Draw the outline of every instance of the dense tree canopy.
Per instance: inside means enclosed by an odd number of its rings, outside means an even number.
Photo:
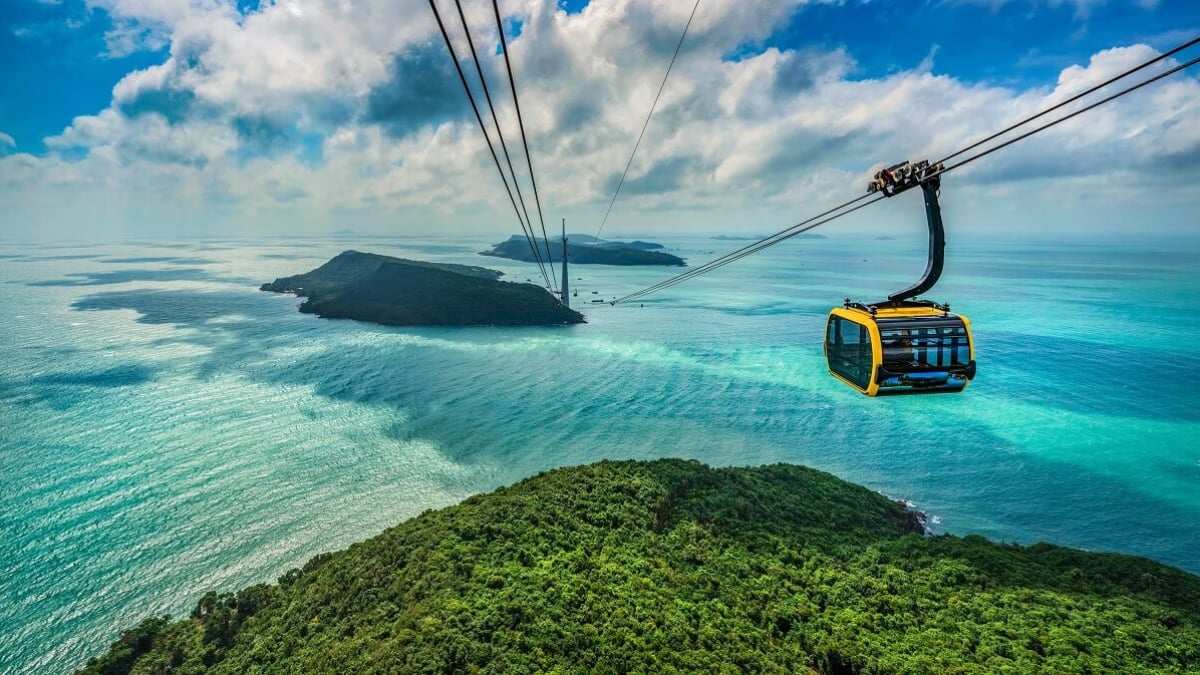
[[[1052,673],[1200,672],[1200,579],[1142,558],[1077,551],[1044,544],[1028,547],[993,543],[980,537],[922,536],[916,515],[876,493],[811,469],[787,465],[715,470],[696,462],[665,460],[654,462],[612,462],[552,471],[449,508],[424,514],[344,551],[319,556],[272,584],[203,597],[188,620],[153,618],[128,631],[83,673],[595,672]]]

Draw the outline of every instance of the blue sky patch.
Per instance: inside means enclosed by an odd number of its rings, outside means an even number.
[[[82,0],[65,0],[57,5],[28,0],[2,0],[0,4],[0,72],[0,132],[12,135],[20,152],[45,153],[44,137],[58,134],[78,115],[95,114],[110,105],[113,86],[129,72],[161,63],[166,59],[165,51],[136,53],[124,58],[106,58],[105,33],[112,28],[111,18],[102,10],[88,10]]]
[[[558,0],[558,6],[569,14],[573,14],[581,12],[588,6],[590,0]]]
[[[1087,15],[1080,15],[1072,3],[1057,4],[1013,1],[1000,4],[967,2],[883,3],[850,2],[835,5],[815,4],[800,7],[785,27],[759,43],[742,44],[726,56],[726,60],[740,60],[774,47],[782,50],[815,47],[826,49],[844,47],[855,60],[859,69],[851,75],[858,78],[882,78],[898,71],[914,69],[932,54],[933,70],[969,82],[988,82],[1014,86],[1037,86],[1053,84],[1061,70],[1073,64],[1086,63],[1092,54],[1107,48],[1145,42],[1158,49],[1166,49],[1200,32],[1200,4],[1191,0],[1165,0],[1149,9],[1135,3],[1115,1],[1093,7]]]

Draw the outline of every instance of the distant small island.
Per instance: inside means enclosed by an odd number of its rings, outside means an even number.
[[[515,326],[575,324],[584,322],[584,315],[562,306],[547,290],[536,285],[498,281],[504,273],[482,267],[425,262],[347,250],[318,268],[307,273],[278,279],[261,287],[263,291],[294,294],[307,298],[300,306],[300,311],[326,318],[343,318],[394,326],[438,325],[443,326]]]
[[[766,239],[768,237],[761,235],[744,236],[724,235],[709,237],[713,240],[724,241],[745,241]],[[800,239],[827,239],[826,236],[819,234],[810,234],[806,233],[793,236],[793,238]]]
[[[884,236],[880,236],[876,237],[876,240],[881,241],[890,241],[895,240],[895,237],[886,235],[882,235]]]
[[[662,244],[651,242],[647,242],[639,240],[635,240],[631,242],[614,241],[608,242],[602,242],[600,246],[611,246],[624,247],[645,250],[660,250],[664,248]]]
[[[597,264],[623,266],[687,266],[682,258],[650,248],[662,248],[661,244],[639,241],[628,243],[607,241],[586,237],[584,243],[572,241],[568,234],[568,245],[571,264]],[[509,239],[496,245],[491,250],[480,252],[480,255],[504,258],[524,262],[534,262],[535,258],[526,237],[515,235]],[[552,262],[562,262],[562,243],[551,241],[549,249]],[[546,254],[546,245],[544,239],[534,239],[535,245],[539,247],[544,261]]]
[[[665,248],[663,244],[638,240],[627,242],[616,240],[607,240],[598,238],[592,235],[577,233],[568,233],[567,235],[569,242],[580,245],[588,245],[602,247],[613,247],[618,248],[622,247],[646,250],[660,250]]]

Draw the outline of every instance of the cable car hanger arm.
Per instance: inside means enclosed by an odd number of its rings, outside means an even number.
[[[887,303],[898,304],[911,300],[926,293],[934,287],[942,274],[944,263],[945,237],[939,202],[940,175],[944,170],[943,163],[931,164],[926,160],[913,163],[906,161],[878,171],[868,186],[868,194],[880,192],[888,198],[917,186],[921,188],[924,199],[929,235],[929,244],[926,268],[922,276],[914,285],[889,295]]]

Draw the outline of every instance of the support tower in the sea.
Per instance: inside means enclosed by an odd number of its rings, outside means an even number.
[[[565,231],[565,217],[562,220],[562,279],[560,291],[562,305],[568,309],[570,306],[569,294],[568,259],[568,240]]]

